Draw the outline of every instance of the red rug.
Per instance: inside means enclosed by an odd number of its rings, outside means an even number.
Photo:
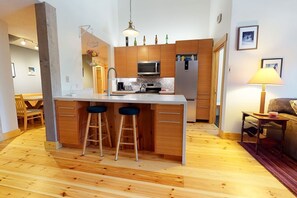
[[[245,149],[257,160],[272,174],[291,191],[296,197],[297,195],[297,161],[294,160],[283,154],[283,157],[281,157],[280,152],[276,147],[270,147],[268,148],[260,147],[258,151],[258,155],[256,155],[255,147],[255,143],[238,143]]]

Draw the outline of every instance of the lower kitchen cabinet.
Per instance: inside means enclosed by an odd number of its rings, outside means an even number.
[[[154,108],[155,112],[154,113],[154,140],[155,144],[154,149],[155,149],[155,153],[160,154],[178,156],[182,156],[182,149],[183,127],[183,105],[170,105],[156,104]]]
[[[55,101],[56,109],[56,117],[58,137],[59,142],[68,146],[69,147],[81,147],[83,142],[83,138],[86,125],[87,115],[86,107],[89,105],[89,102],[67,101],[61,101],[57,100]]]

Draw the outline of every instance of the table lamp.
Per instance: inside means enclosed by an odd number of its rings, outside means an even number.
[[[255,113],[253,114],[260,115],[266,115],[264,112],[265,104],[266,90],[266,85],[279,85],[283,84],[283,82],[280,77],[279,75],[274,68],[260,68],[256,73],[249,81],[248,84],[260,84],[262,85],[262,89],[260,101],[260,108],[259,113]]]

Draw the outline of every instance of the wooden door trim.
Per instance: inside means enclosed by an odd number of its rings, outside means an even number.
[[[219,58],[218,54],[220,50],[220,49],[224,48],[224,56],[223,67],[222,80],[222,84],[224,84],[224,77],[226,53],[226,49],[228,34],[226,33],[221,39],[214,44],[213,53],[213,67],[212,74],[211,91],[211,95],[210,114],[210,118],[209,123],[213,123],[212,124],[215,122],[216,112],[217,86],[218,78],[218,64]],[[222,105],[220,105],[220,118],[219,129],[221,125],[222,108]],[[224,92],[224,86],[222,86],[221,91],[221,103],[223,100],[222,95]]]

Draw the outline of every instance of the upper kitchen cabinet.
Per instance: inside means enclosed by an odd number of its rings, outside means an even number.
[[[160,53],[161,49],[160,45],[150,45],[146,46],[139,46],[138,49],[138,61],[160,61]]]
[[[135,45],[134,47],[127,47],[126,49],[126,53],[127,57],[126,60],[126,77],[130,78],[134,78],[137,77],[137,59],[138,49]]]
[[[176,41],[176,54],[197,54],[198,52],[199,44],[198,40],[185,40],[183,41]]]
[[[175,77],[175,73],[176,51],[176,45],[174,44],[168,44],[164,45],[161,45],[161,65],[160,67],[161,71],[160,76],[163,77]]]
[[[115,63],[115,67],[117,71],[117,76],[120,77],[125,77],[126,75],[126,64],[127,66],[126,58],[127,54],[126,53],[126,47],[117,47],[115,48],[114,49]]]
[[[124,78],[133,77],[133,78],[137,77],[137,47],[116,47],[115,49],[114,47],[115,59],[115,65],[117,72],[117,77]]]
[[[159,45],[153,45],[155,46],[151,45],[153,46],[148,46],[148,61],[160,61],[161,55],[160,56],[161,52],[161,46]]]

